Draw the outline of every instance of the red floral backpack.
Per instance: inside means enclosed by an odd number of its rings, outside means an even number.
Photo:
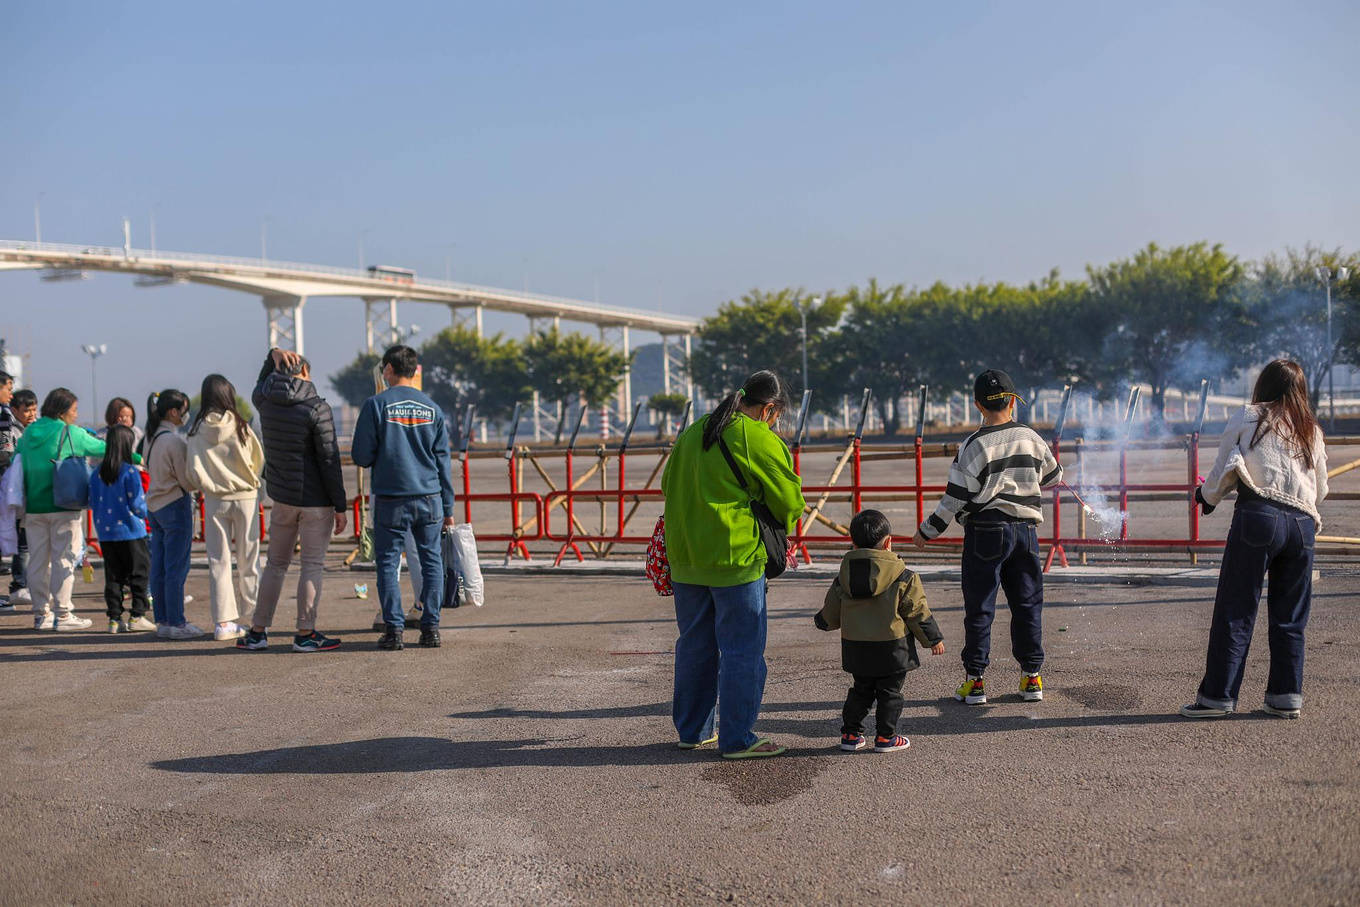
[[[651,580],[658,596],[673,596],[670,566],[667,558],[664,523],[664,514],[657,521],[647,549],[647,556],[645,574]]]

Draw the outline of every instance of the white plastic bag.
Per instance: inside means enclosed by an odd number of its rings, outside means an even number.
[[[23,478],[22,455],[16,454],[0,482],[0,556],[11,557],[18,551],[17,522],[24,514],[25,506],[25,488]]]
[[[468,523],[455,524],[452,534],[452,539],[459,582],[458,594],[460,603],[481,607],[485,601],[483,577],[480,568],[475,536],[472,525]]]

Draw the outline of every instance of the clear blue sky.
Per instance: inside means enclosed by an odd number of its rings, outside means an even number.
[[[270,258],[354,265],[362,232],[368,259],[442,276],[449,253],[455,279],[590,298],[616,304],[704,315],[750,287],[842,287],[855,282],[1022,280],[1127,255],[1148,241],[1171,244],[1208,238],[1247,258],[1305,243],[1360,248],[1359,8],[1353,3],[573,3],[48,3],[7,8],[0,51],[0,238],[32,238],[34,202],[40,198],[44,240],[119,245],[121,217],[133,218],[135,245],[146,246],[153,211],[159,248],[256,256],[265,218]],[[248,387],[263,352],[266,320],[256,297],[199,287],[135,289],[128,278],[97,275],[82,284],[44,284],[32,273],[0,273],[0,331],[31,357],[29,376],[40,392],[62,382],[86,396],[90,372],[79,343],[106,342],[99,397],[176,384],[191,392],[209,369]],[[318,298],[307,305],[307,351],[323,375],[348,360],[363,343],[360,302]],[[448,322],[443,308],[403,305],[402,318],[435,330]],[[523,319],[499,319],[492,324],[520,334]]]

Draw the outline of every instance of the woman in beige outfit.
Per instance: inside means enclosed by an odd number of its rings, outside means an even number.
[[[190,479],[205,497],[205,537],[211,577],[210,588],[215,640],[240,638],[246,631],[235,623],[242,613],[254,611],[259,579],[260,527],[258,517],[258,496],[264,462],[263,448],[247,422],[239,416],[235,389],[225,377],[215,374],[207,376],[202,383],[200,408],[187,438]],[[240,606],[234,586],[231,565],[231,542],[233,538],[240,581]]]

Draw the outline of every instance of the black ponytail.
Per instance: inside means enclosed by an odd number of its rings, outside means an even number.
[[[771,370],[760,370],[749,376],[738,391],[725,397],[709,416],[704,428],[702,446],[706,450],[716,445],[723,432],[732,421],[741,404],[762,406],[773,404],[780,413],[789,408],[789,398],[785,386]]]
[[[173,389],[167,389],[157,394],[152,394],[148,397],[147,406],[148,417],[144,436],[141,442],[142,451],[143,455],[164,418],[170,411],[187,408],[190,402],[187,396],[179,390]]]

